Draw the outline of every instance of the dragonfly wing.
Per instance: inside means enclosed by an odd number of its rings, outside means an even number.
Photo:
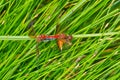
[[[32,25],[29,30],[29,31],[28,35],[32,38],[36,38],[36,33]]]
[[[36,22],[32,20],[28,26],[29,30],[29,31],[28,35],[32,38],[36,38],[36,31],[34,29],[33,24]]]
[[[67,44],[71,45],[70,41],[67,42],[67,39],[63,38],[65,39],[61,38],[63,39],[60,38],[60,40],[58,37],[57,42],[58,46],[61,51],[62,51],[62,48],[65,43],[69,43]],[[59,14],[61,15],[59,15],[57,20],[58,22],[56,26],[56,34],[60,34],[62,33],[60,32],[64,32],[59,30],[62,30],[63,27],[60,27],[60,22],[59,24],[60,20],[60,17],[63,15],[64,11]],[[61,36],[62,36],[63,35],[61,35]]]
[[[57,42],[58,48],[62,51],[63,46],[65,42],[65,40],[63,39],[59,39],[58,37]],[[56,30],[56,34],[60,34],[60,26],[59,22],[61,21],[59,21],[60,19],[61,14],[60,16],[59,14],[57,21]]]
[[[27,28],[29,29],[29,34],[28,35],[32,38],[36,38],[36,31],[35,31],[33,26],[37,20],[40,15],[38,14],[34,16],[34,18],[29,22],[31,23],[29,23]]]
[[[64,45],[64,40],[62,39],[57,39],[57,44],[59,49],[62,51],[63,43]],[[60,27],[59,23],[57,23],[56,28],[56,34],[60,34],[59,31],[60,31]]]
[[[56,28],[56,34],[60,33],[61,28],[60,25],[60,19],[64,12],[63,10],[58,16],[56,19],[57,23]]]
[[[34,19],[30,21],[30,24],[29,22],[27,29],[28,27],[29,31],[28,35],[32,38],[38,39],[37,38],[36,32],[33,26],[37,20],[37,18],[40,16],[38,14],[34,16],[36,17],[32,18]],[[36,43],[36,48],[37,56],[39,56],[39,49],[38,45],[39,47],[39,42]]]

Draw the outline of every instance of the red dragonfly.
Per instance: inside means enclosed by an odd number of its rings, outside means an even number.
[[[40,42],[46,40],[55,40],[56,38],[58,46],[61,51],[62,49],[62,47],[64,43],[68,43],[70,46],[71,42],[70,41],[72,40],[72,36],[70,35],[63,34],[49,35],[45,35],[41,34],[43,35],[38,35],[36,38],[37,42]]]
[[[35,20],[32,20],[28,26],[29,27],[31,28],[29,36],[33,38],[36,38],[37,43],[36,48],[37,48],[37,52],[39,55],[39,51],[38,46],[39,42],[44,41],[48,40],[46,41],[50,40],[48,41],[53,40],[57,40],[57,43],[60,50],[62,51],[63,45],[63,44],[68,43],[66,44],[71,45],[72,35],[60,34],[50,35],[46,35],[42,34],[37,36],[33,35],[35,36],[32,36],[31,33],[35,34],[35,32],[32,26],[34,24]],[[57,24],[56,29],[57,34],[58,32],[59,26]]]

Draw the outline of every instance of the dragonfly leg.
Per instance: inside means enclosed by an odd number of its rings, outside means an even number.
[[[66,40],[66,42],[68,45],[72,45],[72,42],[68,40]]]
[[[41,42],[36,41],[36,54],[38,57],[40,53],[39,48],[39,43]]]

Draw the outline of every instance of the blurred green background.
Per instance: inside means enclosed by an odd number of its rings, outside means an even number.
[[[7,80],[23,80],[27,79],[34,80],[51,80],[55,79],[64,80],[70,80],[74,79],[83,80],[99,79],[106,80],[113,80],[120,79],[120,33],[120,5],[120,0],[0,0],[0,36],[28,36],[30,31],[28,27],[33,20],[34,24],[31,26],[35,29],[36,33],[35,35],[45,34],[52,35],[56,34],[57,30],[56,29],[56,25],[59,24],[59,33],[62,33],[72,35],[83,35],[90,34],[95,35],[103,32],[103,36],[97,36],[93,37],[89,36],[84,38],[78,37],[73,37],[72,44],[71,46],[65,45],[64,46],[62,51],[59,50],[57,46],[56,41],[42,42],[39,43],[39,48],[40,54],[38,57],[36,54],[36,40],[8,40],[0,40],[0,79]],[[111,33],[109,36],[104,36],[104,33]],[[113,32],[117,32],[118,34],[112,36],[112,31]]]

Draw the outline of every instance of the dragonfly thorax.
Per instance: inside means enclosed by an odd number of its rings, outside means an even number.
[[[58,39],[65,39],[67,35],[63,34],[59,34],[55,35],[58,36]]]

